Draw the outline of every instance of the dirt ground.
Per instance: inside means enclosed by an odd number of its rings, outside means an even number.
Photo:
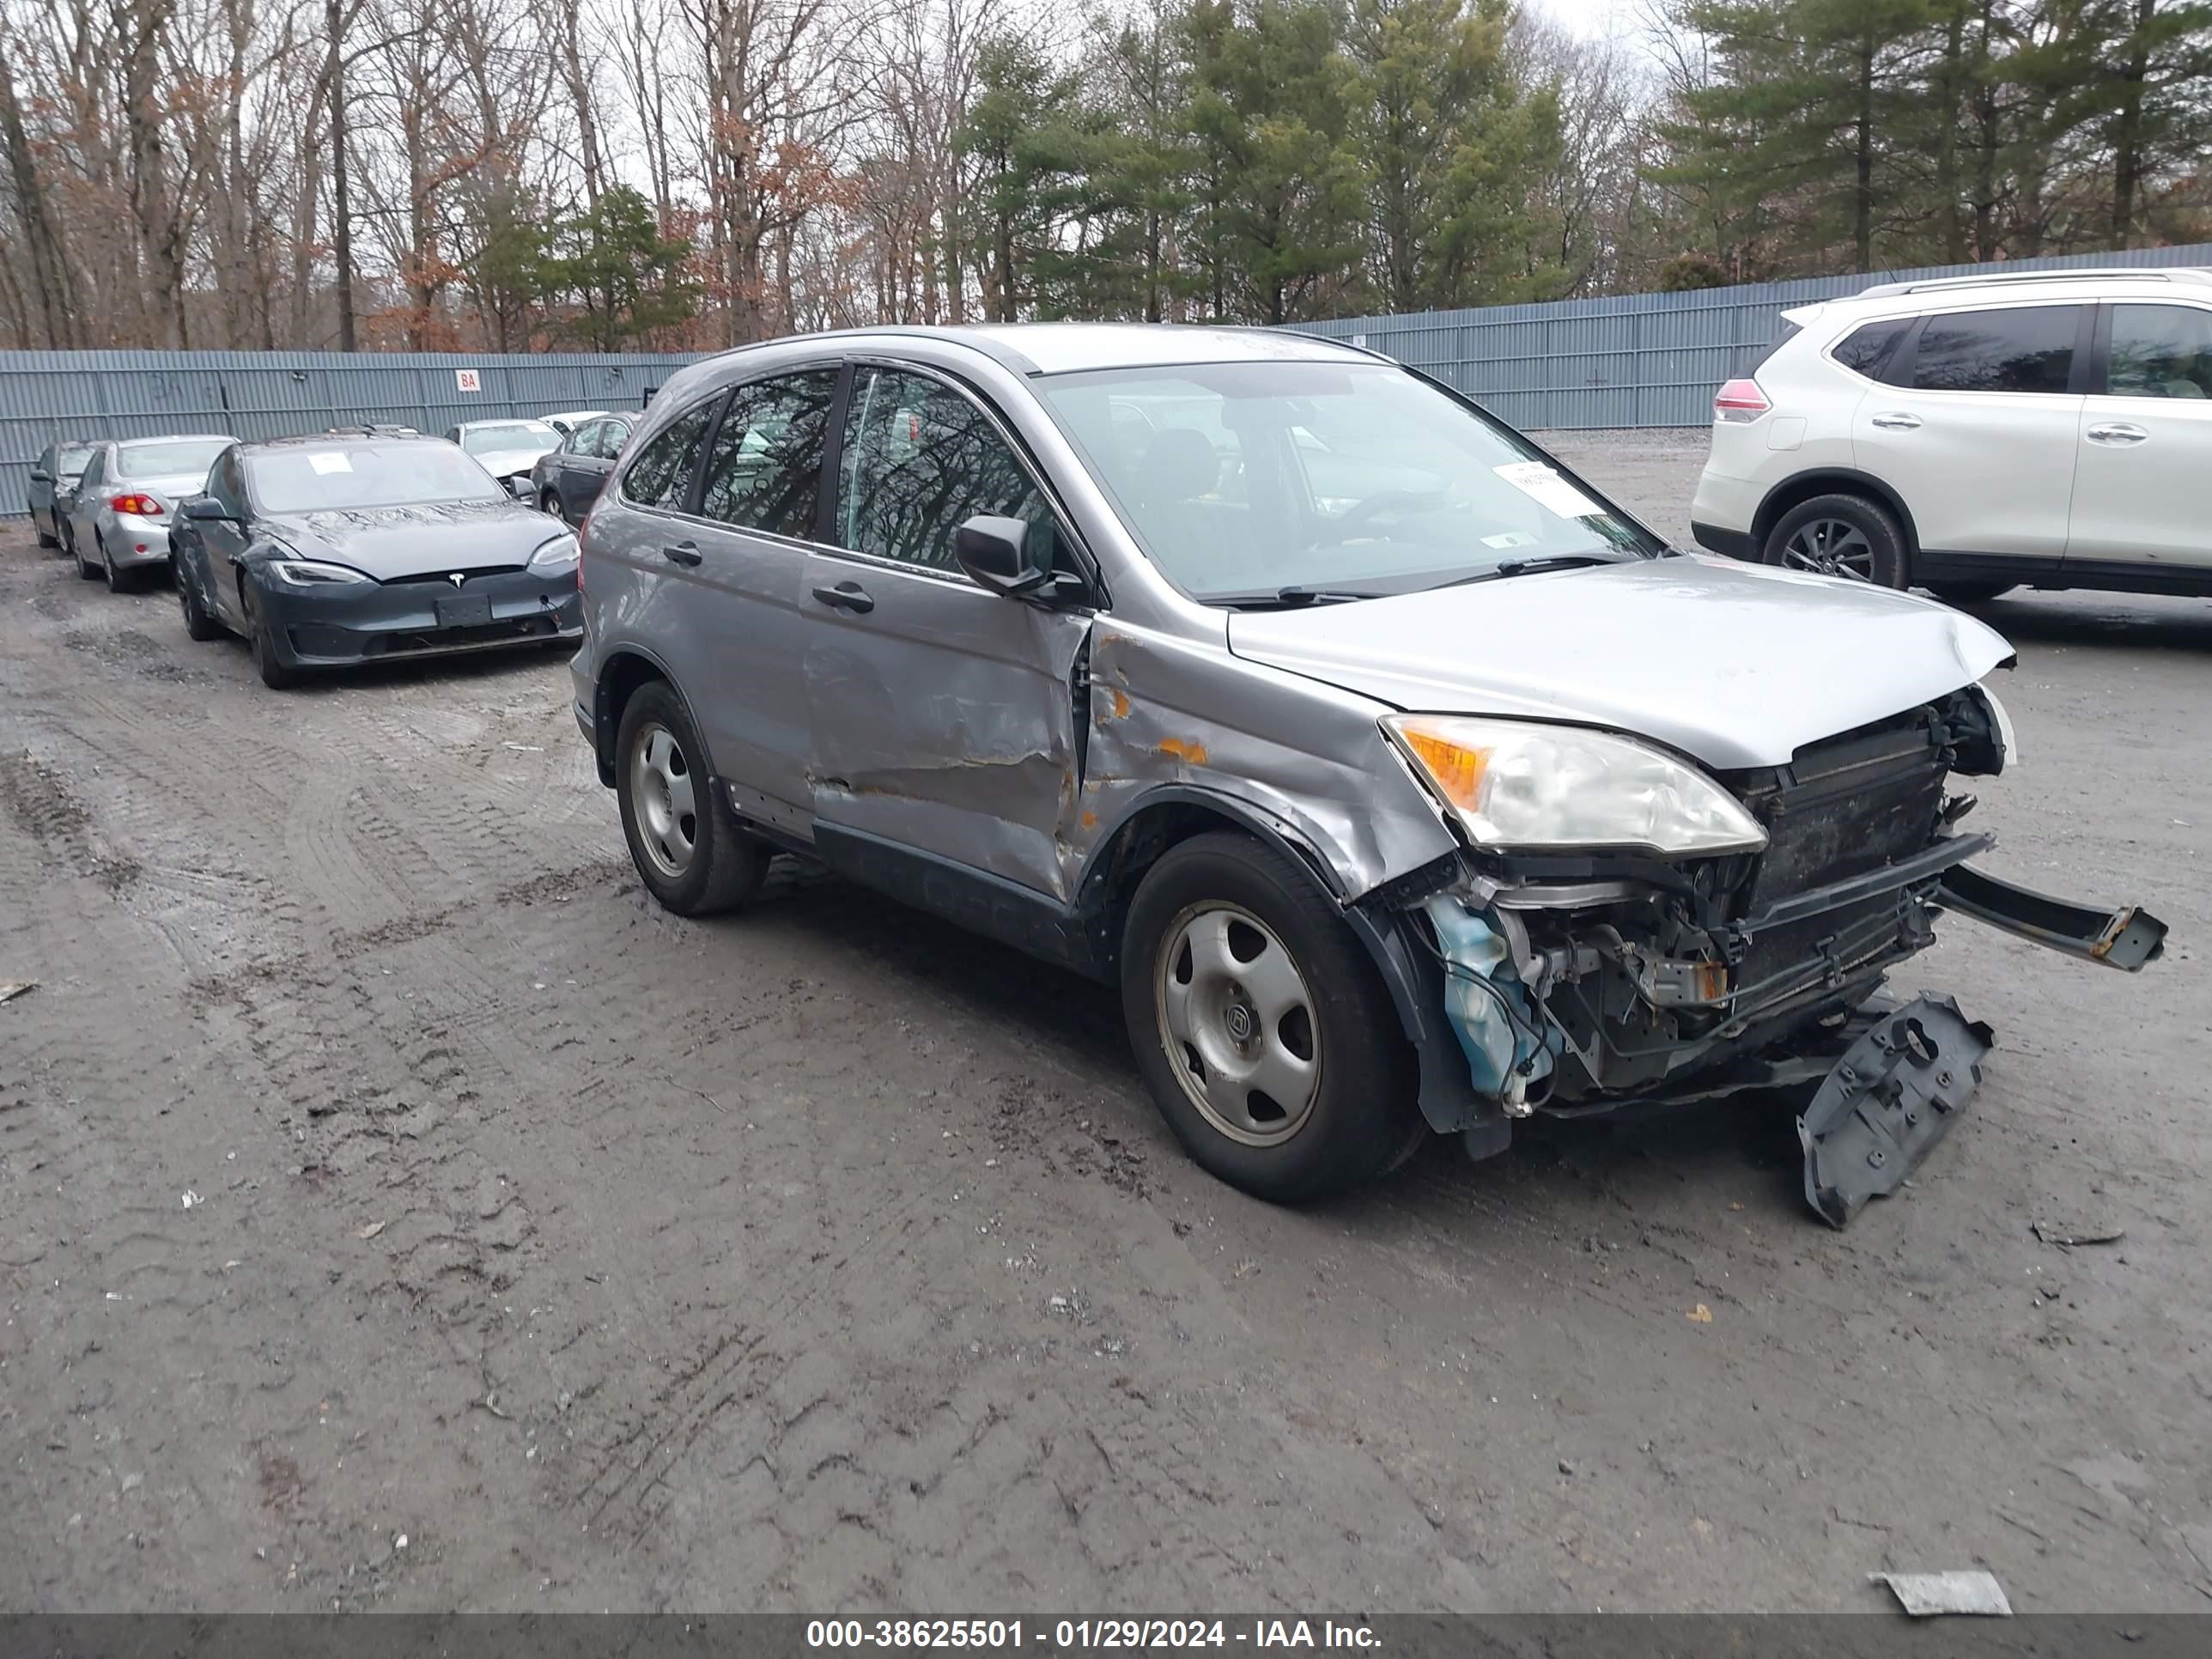
[[[1187,1164],[1139,1091],[1109,995],[794,866],[750,913],[695,926],[644,899],[570,718],[562,665],[545,657],[380,672],[290,696],[263,690],[239,646],[190,644],[167,590],[111,598],[15,526],[0,531],[0,979],[40,981],[0,1016],[0,1607],[1231,1611],[1878,1608],[1869,1570],[1989,1566],[2021,1609],[2204,1610],[2212,1601],[2212,1230],[2204,942],[2212,926],[2212,605],[2064,595],[1990,605],[2022,658],[2003,686],[2026,745],[2021,769],[1981,791],[1999,870],[2065,893],[2148,901],[2175,928],[2168,958],[2139,978],[2088,969],[1958,923],[1899,985],[1948,988],[2000,1035],[1979,1103],[1906,1191],[1833,1234],[1805,1210],[1790,1122],[1771,1107],[1535,1130],[1482,1167],[1439,1142],[1382,1188],[1304,1212],[1249,1202]],[[1673,439],[1578,440],[1573,459],[1678,532],[1698,453]],[[2118,1243],[2071,1251],[2038,1241],[2038,1218],[2118,1224]]]

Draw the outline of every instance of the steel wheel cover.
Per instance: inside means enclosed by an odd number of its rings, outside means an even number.
[[[1156,1011],[1166,1059],[1189,1102],[1216,1130],[1243,1145],[1269,1147],[1290,1140],[1305,1124],[1322,1089],[1322,1063],[1314,996],[1297,963],[1278,936],[1253,914],[1227,901],[1206,901],[1182,909],[1164,931],[1154,967]]]
[[[680,880],[690,866],[696,851],[698,806],[691,768],[674,734],[656,721],[641,725],[634,740],[629,767],[633,811],[642,845],[659,874],[670,880]]]

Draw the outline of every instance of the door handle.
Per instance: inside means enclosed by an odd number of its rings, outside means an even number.
[[[1923,423],[1920,417],[1905,412],[1885,412],[1874,415],[1871,418],[1871,425],[1888,430],[1908,430],[1918,428]]]
[[[859,614],[867,613],[873,609],[873,601],[856,582],[848,580],[831,587],[817,587],[812,590],[813,598],[826,605]]]
[[[2090,441],[2115,446],[2130,446],[2145,441],[2149,434],[2143,428],[2128,422],[2104,422],[2088,428],[2085,435]]]
[[[695,543],[687,540],[679,544],[665,545],[661,549],[665,557],[673,562],[688,567],[695,567],[700,564],[702,557]]]

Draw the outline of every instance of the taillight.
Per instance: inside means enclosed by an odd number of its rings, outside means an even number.
[[[1713,404],[1716,417],[1720,421],[1741,423],[1754,421],[1771,409],[1771,403],[1754,380],[1746,378],[1731,380],[1723,384],[1715,394]]]
[[[119,514],[153,518],[161,517],[166,512],[166,507],[158,498],[142,493],[127,493],[111,497],[109,504],[112,509]]]

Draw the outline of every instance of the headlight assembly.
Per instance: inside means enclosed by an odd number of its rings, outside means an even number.
[[[356,584],[372,580],[360,572],[343,566],[312,561],[276,560],[270,562],[264,567],[280,580],[293,586],[307,586],[337,584]]]
[[[1491,849],[1549,852],[1629,848],[1668,856],[1712,855],[1756,851],[1766,846],[1766,835],[1742,805],[1712,778],[1656,749],[1629,738],[1571,727],[1476,717],[1411,714],[1386,719],[1384,729],[1478,845]]]
[[[560,534],[546,542],[534,552],[528,562],[531,568],[540,570],[556,570],[573,567],[578,559],[579,547],[577,538],[573,534]]]

